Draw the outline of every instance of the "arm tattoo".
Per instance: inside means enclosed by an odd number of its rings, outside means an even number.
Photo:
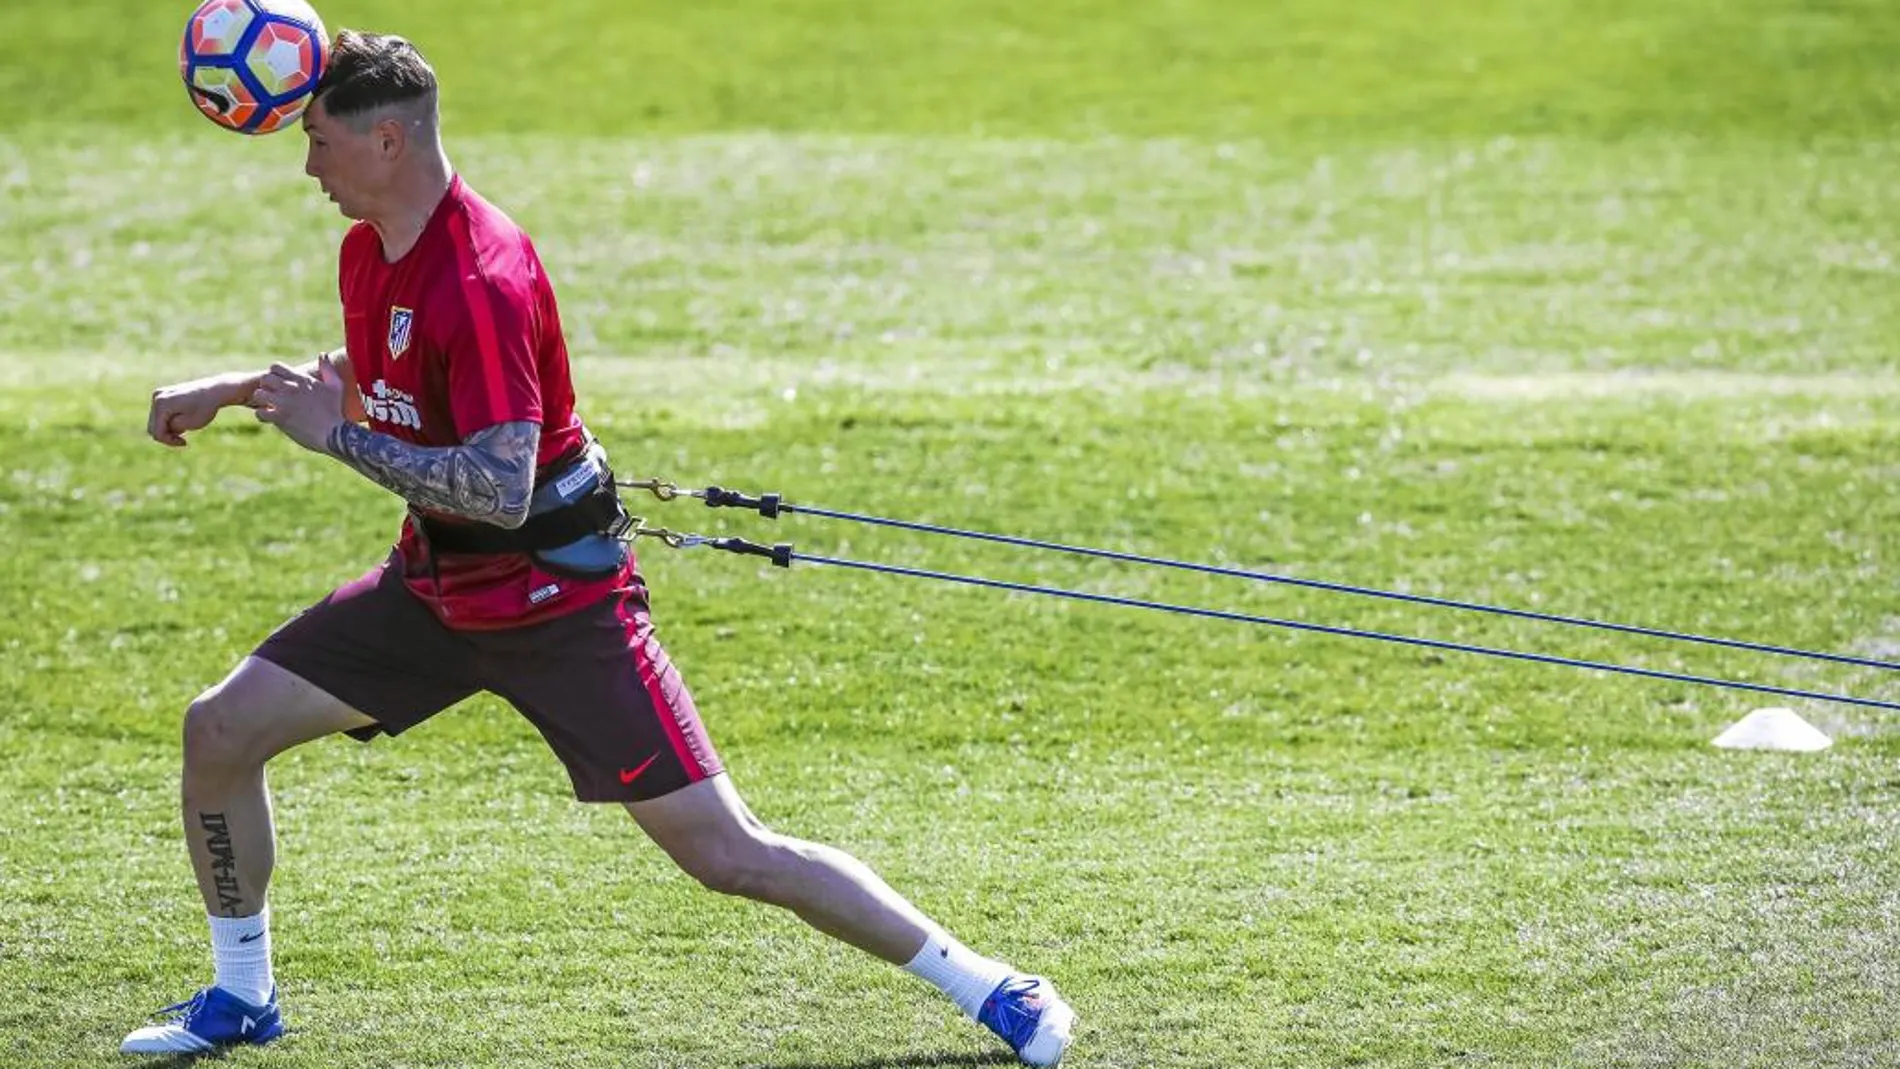
[[[413,504],[435,512],[513,529],[525,522],[532,493],[540,427],[535,422],[517,421],[498,424],[474,434],[457,447],[430,447],[414,445],[349,422],[340,423],[332,432],[327,443],[330,452],[355,470]]]

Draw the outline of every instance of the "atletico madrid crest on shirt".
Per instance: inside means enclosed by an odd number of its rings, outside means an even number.
[[[413,310],[393,305],[391,311],[388,338],[388,349],[391,360],[398,359],[406,351],[410,344],[414,314]]]

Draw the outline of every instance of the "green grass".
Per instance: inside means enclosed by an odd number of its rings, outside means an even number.
[[[1900,52],[1900,9],[1884,0],[1680,0],[1661,5],[1619,0],[1390,0],[1348,5],[1321,0],[1043,0],[1032,5],[1001,0],[785,0],[777,3],[578,0],[531,6],[500,0],[335,0],[318,6],[328,25],[406,34],[434,59],[446,83],[445,108],[454,132],[557,132],[580,136],[770,130],[943,134],[1388,138],[1567,133],[1617,137],[1638,133],[1890,136],[1900,115],[1893,57]],[[27,3],[0,7],[0,98],[21,103],[0,113],[0,129],[95,122],[145,131],[201,126],[175,82],[176,42],[190,4],[71,0],[53,14]],[[70,90],[73,70],[84,71],[86,91]]]
[[[409,31],[444,72],[456,163],[534,233],[560,290],[586,415],[626,469],[888,515],[1831,650],[1900,657],[1900,426],[1896,15],[1879,4],[1216,5],[631,5],[323,7],[329,22]],[[1085,1017],[1073,1066],[1874,1066],[1900,1060],[1894,718],[1865,708],[1793,703],[1838,740],[1820,756],[1726,754],[1706,740],[1765,699],[1734,693],[691,552],[643,550],[661,627],[743,792],[768,823],[854,851],[971,944],[1054,976]],[[0,8],[0,354],[0,874],[0,1066],[110,1065],[123,1031],[206,976],[205,933],[174,813],[181,709],[288,614],[380,557],[398,511],[382,492],[237,417],[173,454],[140,437],[153,384],[334,344],[336,218],[309,192],[294,137],[250,142],[212,132],[184,103],[168,65],[180,10],[98,5],[24,35],[27,8]],[[483,698],[393,743],[309,745],[272,765],[282,841],[272,897],[291,1039],[227,1059],[239,1066],[945,1066],[987,1064],[996,1047],[924,987],[760,907],[711,897],[672,869],[618,810],[572,804],[560,768],[521,719]],[[1900,700],[1900,685],[1860,672],[828,524],[649,505],[654,520],[825,553]]]

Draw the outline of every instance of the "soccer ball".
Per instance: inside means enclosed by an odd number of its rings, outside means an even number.
[[[193,102],[205,116],[226,129],[253,135],[275,132],[294,122],[306,107],[324,69],[330,43],[318,14],[305,0],[204,0],[187,22],[179,52],[180,73]]]

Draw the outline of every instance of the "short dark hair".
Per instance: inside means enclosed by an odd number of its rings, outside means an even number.
[[[437,82],[433,69],[414,46],[404,37],[341,29],[332,44],[327,67],[315,91],[315,98],[323,100],[327,114],[341,120],[357,119],[387,106],[424,102],[432,114],[436,108]]]

